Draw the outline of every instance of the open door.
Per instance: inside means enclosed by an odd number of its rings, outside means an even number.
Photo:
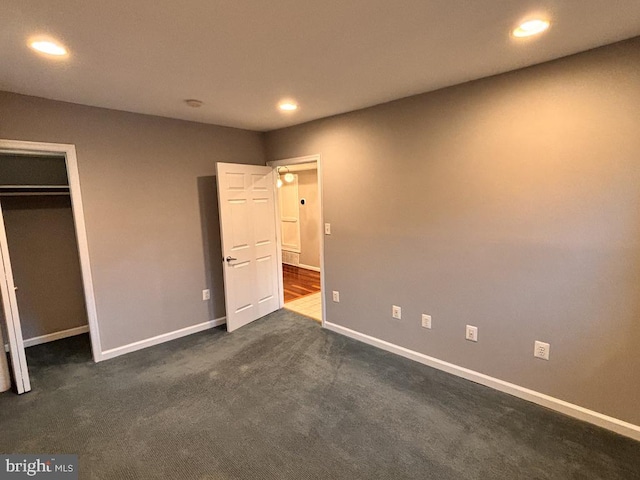
[[[217,179],[219,203],[226,307],[226,316],[227,328],[230,332],[280,308],[278,247],[276,229],[277,222],[274,189],[274,173],[272,167],[235,164],[217,163]]]
[[[9,255],[8,246],[1,205],[0,207],[0,288],[2,296],[2,302],[7,329],[7,333],[11,359],[13,377],[15,382],[17,393],[21,394],[30,391],[31,389],[19,315],[12,270]]]

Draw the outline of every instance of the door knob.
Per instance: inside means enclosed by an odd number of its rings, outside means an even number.
[[[238,258],[234,258],[230,256],[227,256],[226,259],[227,262],[236,261],[237,259]]]

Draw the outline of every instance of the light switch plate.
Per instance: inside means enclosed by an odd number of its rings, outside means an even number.
[[[470,341],[477,342],[478,340],[478,328],[475,326],[467,325],[466,328],[466,339]]]

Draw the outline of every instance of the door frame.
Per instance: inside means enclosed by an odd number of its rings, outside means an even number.
[[[311,155],[281,159],[267,162],[267,165],[273,167],[274,170],[281,166],[309,163],[316,163],[317,167],[318,191],[320,214],[320,225],[318,225],[320,236],[319,247],[320,245],[320,275],[322,318],[322,326],[325,327],[326,319],[325,271],[325,249],[324,218],[323,173],[322,159],[320,154],[313,154]],[[281,250],[281,242],[279,241],[280,246],[279,255],[279,279],[281,295],[280,303],[280,308],[284,308],[284,295]],[[277,233],[280,238],[280,213],[278,207],[276,220],[278,224]]]
[[[64,158],[69,185],[73,216],[79,256],[90,337],[91,341],[93,359],[96,363],[102,360],[102,352],[98,321],[89,250],[77,160],[75,145],[71,144],[63,144],[0,139],[0,153],[9,154],[32,155],[45,156],[50,155]],[[6,282],[0,282],[0,286],[6,289]],[[3,298],[10,293],[3,291]],[[8,254],[8,245],[3,245],[3,250],[6,246]],[[19,319],[16,326],[20,328]],[[0,219],[4,223],[4,219]]]

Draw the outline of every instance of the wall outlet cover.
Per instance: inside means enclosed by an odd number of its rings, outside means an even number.
[[[340,301],[339,291],[334,291],[333,290],[332,295],[333,302],[339,303]]]
[[[550,344],[545,342],[535,341],[534,346],[534,357],[546,360],[549,360],[550,348]]]
[[[202,300],[205,301],[210,300],[210,290],[208,289],[204,289],[202,292]]]
[[[392,307],[392,317],[396,319],[401,319],[401,307],[394,305]]]
[[[423,328],[431,329],[432,327],[432,320],[431,316],[426,314],[422,314],[422,318],[421,323]]]

